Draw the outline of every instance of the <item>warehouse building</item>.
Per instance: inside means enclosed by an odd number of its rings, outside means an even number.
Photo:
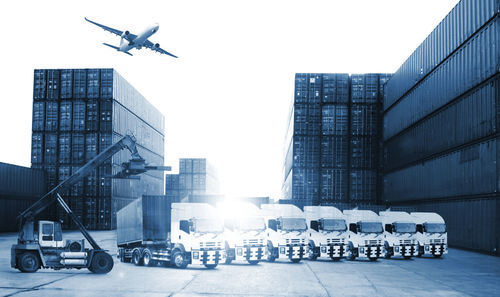
[[[403,64],[386,85],[384,104],[384,202],[394,205],[405,205],[414,207],[421,211],[439,212],[448,224],[449,245],[492,253],[500,254],[500,216],[499,181],[500,173],[499,102],[500,30],[499,18],[500,0],[461,0]]]
[[[119,74],[113,69],[35,69],[34,74],[32,142],[32,168],[43,169],[47,175],[47,183],[49,189],[70,176],[84,164],[127,133],[131,132],[136,137],[139,152],[149,165],[164,165],[164,116],[152,105]],[[131,201],[143,195],[164,195],[164,173],[157,171],[150,171],[141,175],[141,180],[113,179],[108,177],[120,171],[122,163],[130,160],[130,153],[124,150],[115,155],[91,174],[67,191],[61,193],[73,211],[83,222],[87,228],[103,230],[116,228],[116,212]],[[66,216],[64,223],[66,228],[73,226]]]
[[[19,227],[17,217],[20,213],[29,207],[35,201],[43,196],[47,192],[46,183],[46,176],[43,170],[29,168],[0,162],[0,232],[11,232],[18,231]],[[40,217],[48,216],[47,212],[43,212]]]
[[[285,143],[284,160],[284,181],[282,189],[282,201],[290,201],[299,206],[310,205],[337,205],[341,203],[365,204],[376,203],[381,195],[380,161],[380,152],[382,124],[382,87],[391,75],[387,74],[320,74],[298,73],[295,77],[295,91]]]
[[[217,171],[213,165],[204,158],[181,158],[179,161],[179,174],[167,174],[165,178],[165,195],[178,202],[184,200],[190,196],[218,194],[220,190]]]

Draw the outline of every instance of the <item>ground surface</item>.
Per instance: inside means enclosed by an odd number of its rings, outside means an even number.
[[[120,263],[115,259],[115,268],[108,275],[95,275],[86,270],[41,270],[32,274],[25,274],[10,268],[10,246],[16,241],[16,234],[0,234],[0,296],[189,296],[395,296],[500,296],[500,258],[453,249],[443,259],[419,258],[412,260],[380,260],[376,262],[360,261],[351,262],[344,260],[340,262],[322,261],[304,261],[298,264],[284,262],[268,263],[264,262],[255,266],[239,263],[218,266],[215,270],[207,270],[201,267],[191,266],[184,270],[161,267],[136,267],[131,264]],[[91,232],[102,246],[116,256],[115,233],[111,231]],[[69,234],[65,234],[65,238],[80,238],[79,233],[74,232]]]

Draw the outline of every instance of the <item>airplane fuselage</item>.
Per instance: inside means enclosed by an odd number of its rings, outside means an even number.
[[[139,34],[138,33],[137,37],[131,40],[130,41],[125,38],[122,36],[119,48],[119,51],[126,52],[130,51],[131,49],[136,48],[140,49],[148,38],[157,32],[159,28],[159,24],[154,24],[147,28]]]

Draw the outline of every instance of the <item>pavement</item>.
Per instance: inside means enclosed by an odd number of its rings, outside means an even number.
[[[383,259],[373,262],[359,260],[334,262],[326,260],[309,261],[305,260],[297,264],[281,261],[273,263],[262,262],[256,266],[235,262],[231,265],[220,265],[213,270],[191,265],[182,270],[168,267],[137,267],[131,264],[119,262],[116,258],[116,236],[114,231],[95,231],[91,233],[102,247],[108,249],[115,259],[114,269],[107,275],[95,275],[86,270],[61,270],[57,271],[42,269],[35,273],[29,274],[22,273],[10,267],[10,247],[16,240],[16,233],[0,233],[0,296],[118,296],[122,297],[135,296],[500,296],[500,258],[451,248],[448,255],[441,259],[429,258],[416,258],[411,260]],[[83,237],[77,232],[65,233],[65,238],[79,239]]]

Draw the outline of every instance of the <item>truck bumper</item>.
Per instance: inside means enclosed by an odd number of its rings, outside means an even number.
[[[340,258],[345,256],[346,246],[347,245],[335,245],[331,244],[329,245],[321,245],[320,248],[320,252],[319,256],[321,257]]]
[[[192,264],[205,265],[218,265],[221,259],[222,255],[222,250],[192,250],[191,255],[191,262]]]
[[[393,255],[396,256],[407,256],[405,257],[413,256],[417,256],[418,254],[418,246],[416,245],[395,245],[393,248]]]
[[[305,253],[306,248],[305,245],[290,245],[282,246],[280,245],[278,249],[279,258],[298,259],[302,259]]]
[[[358,252],[358,257],[363,258],[377,258],[385,256],[385,249],[381,246],[360,246],[357,248]]]
[[[423,246],[424,251],[424,255],[434,255],[438,256],[449,253],[448,252],[447,245],[445,244],[427,244]]]
[[[241,260],[245,261],[251,260],[249,261],[256,260],[261,260],[263,256],[264,252],[264,246],[236,246],[235,251],[235,260]]]

